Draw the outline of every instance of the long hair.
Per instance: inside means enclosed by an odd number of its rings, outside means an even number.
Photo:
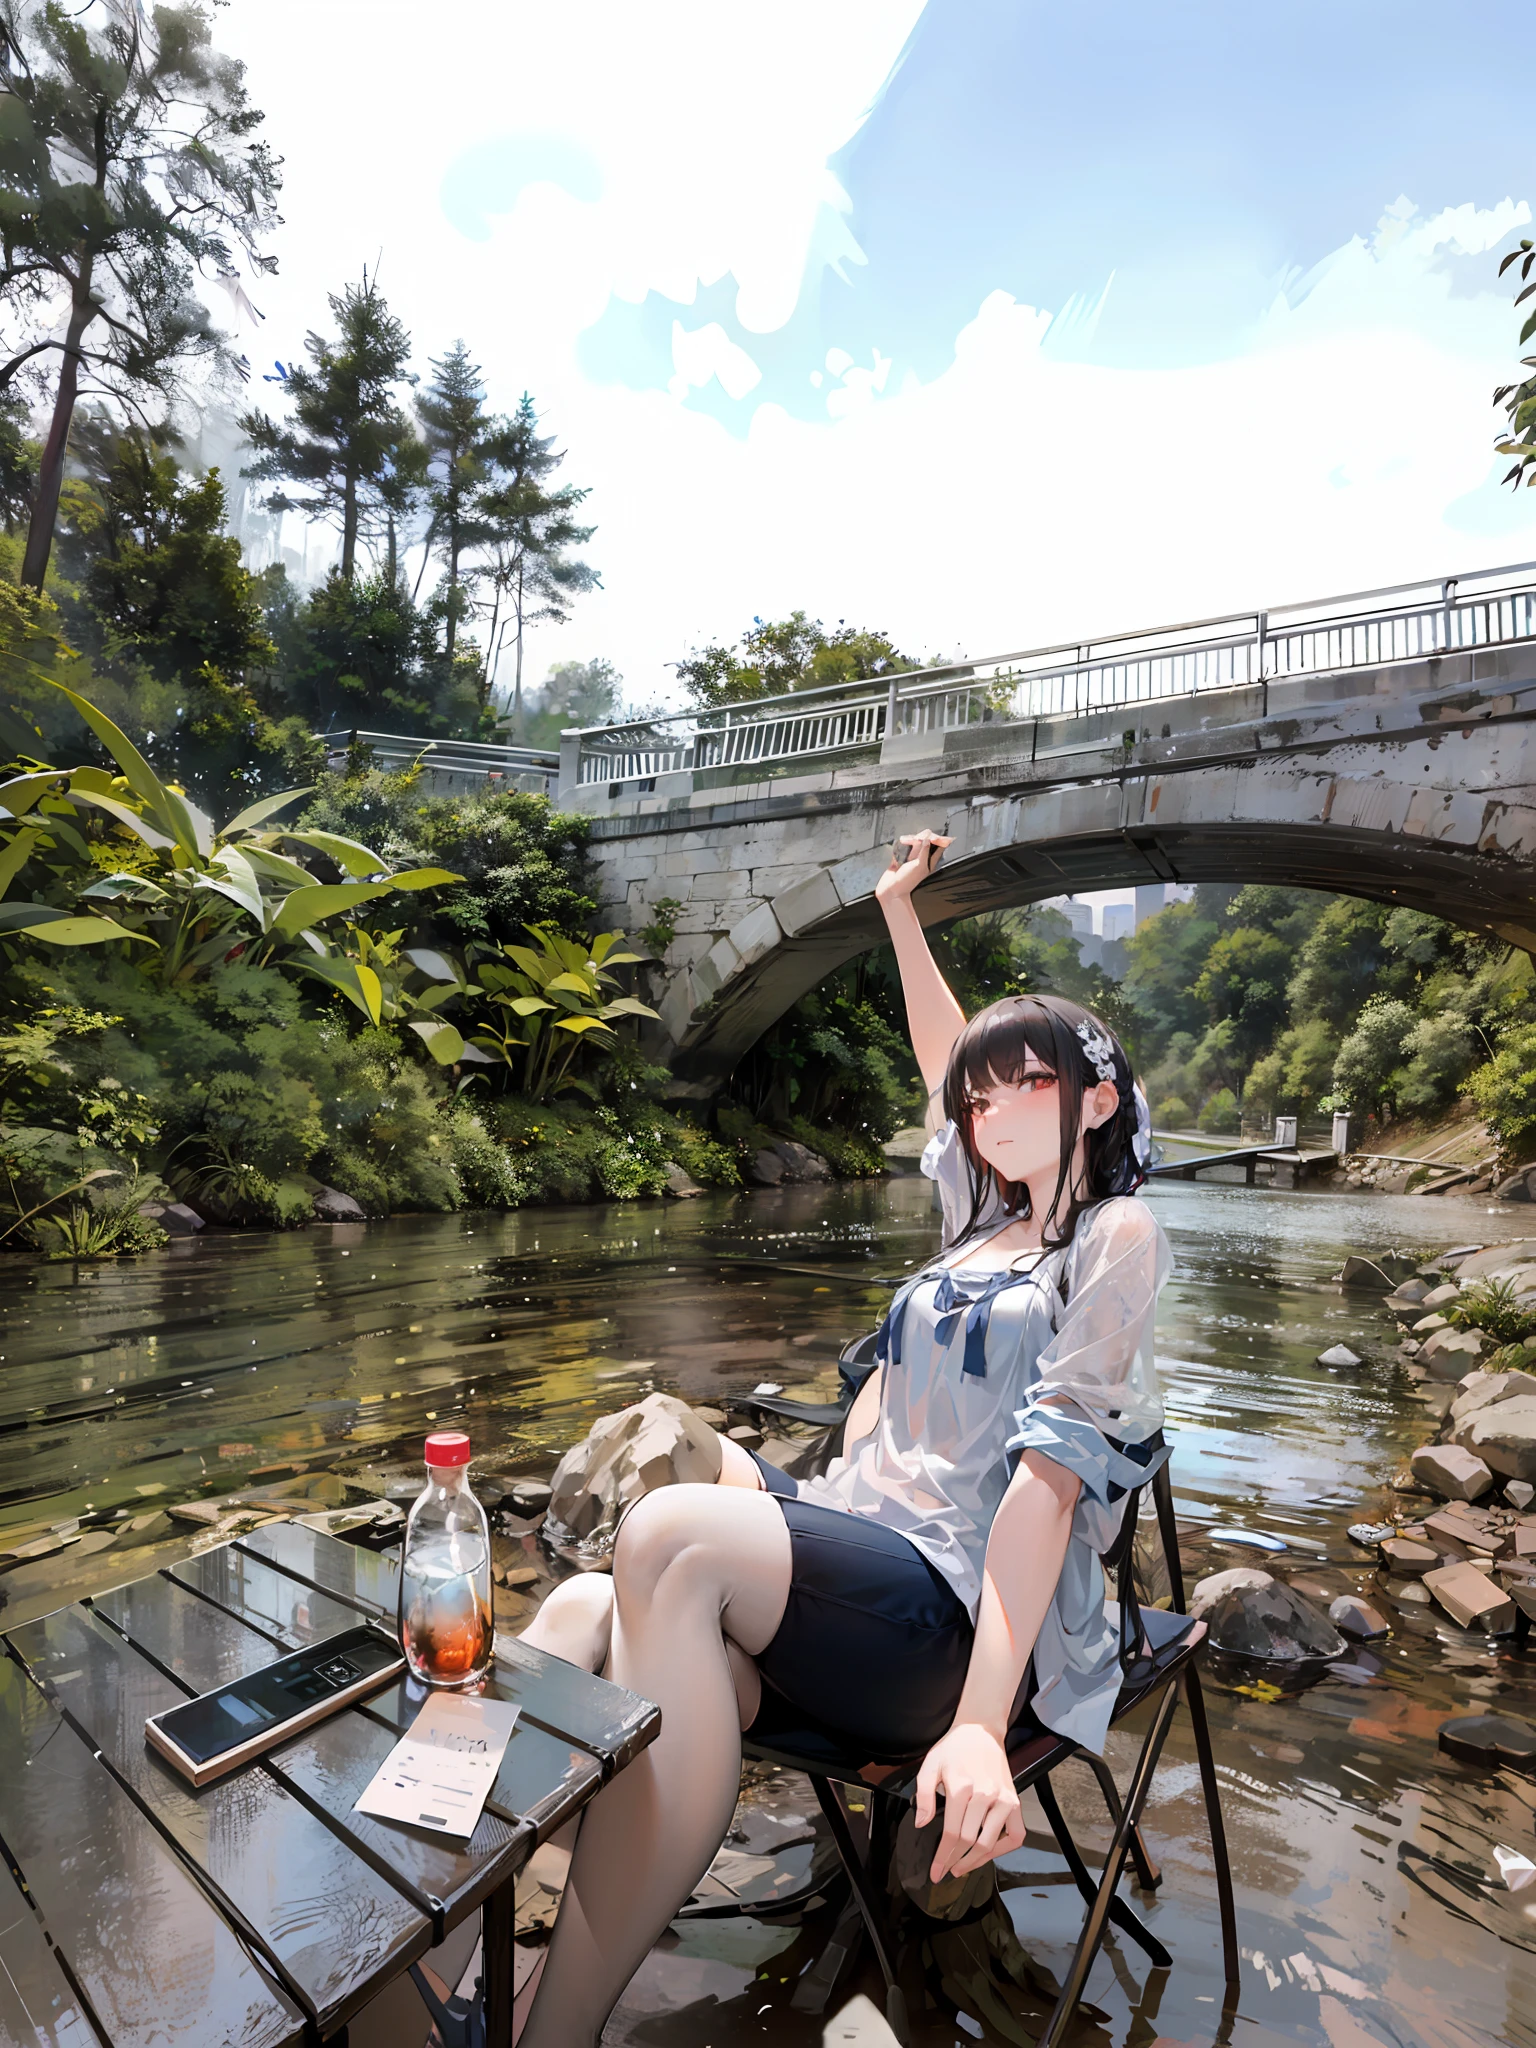
[[[1016,1085],[1024,1076],[1030,1052],[1057,1079],[1062,1154],[1055,1189],[1042,1223],[1041,1243],[1049,1251],[1070,1244],[1084,1209],[1111,1197],[1133,1193],[1146,1178],[1136,1153],[1137,1114],[1131,1065],[1115,1034],[1085,1007],[1057,995],[1024,995],[994,1002],[969,1021],[951,1050],[943,1090],[943,1113],[954,1123],[971,1169],[972,1211],[952,1242],[961,1243],[974,1232],[993,1192],[999,1193],[1004,1209],[1024,1218],[1033,1213],[1027,1183],[1004,1180],[977,1152],[972,1123],[974,1103],[995,1083]],[[1114,1054],[1114,1078],[1120,1100],[1116,1111],[1105,1123],[1085,1133],[1085,1172],[1082,1184],[1069,1186],[1085,1091],[1098,1085],[1100,1077],[1089,1061],[1077,1028],[1084,1023],[1107,1038]]]

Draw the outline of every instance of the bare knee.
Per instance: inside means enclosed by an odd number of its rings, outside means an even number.
[[[700,1513],[699,1495],[710,1496],[714,1488],[695,1484],[680,1484],[659,1489],[638,1499],[622,1519],[612,1561],[616,1595],[621,1601],[627,1593],[648,1597],[666,1573],[707,1544],[707,1518]]]
[[[727,1486],[757,1490],[763,1490],[763,1481],[756,1462],[743,1446],[727,1437],[720,1438],[722,1465],[717,1484]]]
[[[607,1573],[586,1573],[564,1580],[549,1593],[529,1627],[522,1632],[523,1639],[560,1657],[594,1671],[600,1670],[608,1656],[612,1631],[614,1587]]]

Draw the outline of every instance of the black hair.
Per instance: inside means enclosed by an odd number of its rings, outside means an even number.
[[[1032,1213],[1028,1184],[1004,1180],[977,1152],[972,1125],[973,1104],[995,1083],[1015,1085],[1024,1077],[1030,1053],[1058,1080],[1062,1156],[1056,1186],[1042,1224],[1042,1245],[1052,1251],[1071,1242],[1083,1210],[1108,1198],[1133,1193],[1146,1178],[1135,1149],[1138,1118],[1132,1071],[1126,1053],[1113,1032],[1083,1006],[1057,995],[1024,995],[996,1001],[968,1021],[949,1056],[942,1096],[945,1117],[954,1123],[971,1170],[972,1211],[952,1242],[961,1242],[973,1233],[993,1191],[999,1192],[1004,1209],[1026,1218]],[[1112,1051],[1119,1107],[1105,1123],[1086,1132],[1084,1183],[1070,1188],[1068,1182],[1080,1128],[1083,1096],[1102,1079],[1089,1059],[1079,1028],[1085,1025],[1106,1039]]]

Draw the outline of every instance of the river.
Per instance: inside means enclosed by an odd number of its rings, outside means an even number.
[[[830,1389],[838,1348],[882,1316],[892,1281],[930,1251],[937,1231],[926,1181],[910,1178],[675,1203],[395,1220],[280,1236],[221,1235],[99,1268],[0,1263],[0,1545],[126,1506],[137,1510],[343,1464],[411,1462],[428,1426],[461,1425],[506,1468],[542,1474],[595,1417],[657,1387],[699,1402],[767,1380]],[[1390,1602],[1391,1639],[1297,1697],[1214,1690],[1213,1714],[1238,1896],[1244,1977],[1229,2039],[1332,2044],[1536,2044],[1536,1887],[1513,1895],[1498,1883],[1495,1843],[1535,1856],[1536,1782],[1469,1769],[1436,1750],[1442,1718],[1493,1708],[1536,1719],[1536,1658]],[[1375,1301],[1331,1284],[1345,1250],[1439,1249],[1520,1234],[1522,1211],[1484,1203],[1161,1183],[1149,1194],[1179,1259],[1158,1324],[1188,1578],[1261,1558],[1212,1538],[1212,1528],[1265,1529],[1290,1544],[1279,1566],[1329,1592],[1375,1583],[1344,1529],[1392,1504],[1383,1484],[1428,1430],[1392,1354],[1396,1331]],[[1175,1956],[1173,1972],[1149,1974],[1139,1950],[1109,1946],[1088,1993],[1106,2018],[1083,2035],[1118,2045],[1211,2041],[1222,2012],[1213,1891],[1190,1750],[1180,1717],[1146,1824],[1167,1875],[1146,1916]],[[677,2048],[820,2041],[821,2025],[787,2009],[790,1986],[805,1959],[793,1930],[702,1922],[651,1957],[607,2038]],[[115,1563],[86,1544],[0,1573],[0,1624],[159,1562],[153,1548]],[[1058,1972],[1069,1953],[1076,1910],[1049,1856],[1025,1847],[1006,1898],[1027,1949]],[[930,2024],[924,2044],[1004,2037],[974,2020]],[[1329,1372],[1314,1360],[1340,1339],[1365,1357],[1360,1368]],[[1094,1841],[1087,1790],[1067,1806]]]

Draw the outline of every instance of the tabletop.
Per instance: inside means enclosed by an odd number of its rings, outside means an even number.
[[[469,1841],[440,1838],[355,1813],[352,1805],[423,1702],[423,1689],[403,1680],[291,1738],[260,1761],[196,1790],[146,1745],[144,1718],[371,1617],[395,1624],[397,1564],[392,1556],[356,1548],[294,1523],[273,1523],[151,1576],[18,1627],[5,1636],[0,1675],[0,1849],[14,1882],[0,1881],[0,2042],[91,2048],[280,2048],[329,2037],[472,1912],[485,1907],[486,2042],[510,2041],[513,1881],[532,1852],[655,1737],[661,1718],[655,1705],[512,1638],[500,1637],[485,1694],[521,1706],[493,1791]]]

